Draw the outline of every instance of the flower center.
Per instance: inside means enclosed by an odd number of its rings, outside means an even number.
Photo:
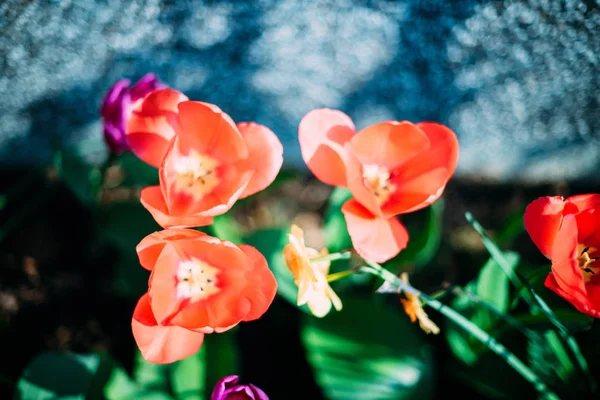
[[[390,173],[386,168],[373,164],[363,166],[363,177],[369,186],[373,191],[376,197],[378,204],[381,205],[388,201],[395,187],[390,183]]]
[[[206,263],[196,259],[181,261],[179,264],[176,277],[177,281],[176,291],[179,298],[189,299],[193,302],[205,299],[218,292],[219,288],[216,286],[218,269]]]
[[[212,191],[220,182],[215,170],[219,165],[218,161],[210,157],[196,153],[192,150],[189,155],[181,155],[174,158],[172,166],[176,176],[176,185],[177,189],[192,193],[197,197],[202,197]]]
[[[578,257],[579,266],[582,270],[584,281],[584,283],[588,283],[596,273],[600,270],[600,266],[596,265],[597,257],[590,257],[590,254],[595,252],[597,250],[595,248],[587,247],[581,244],[578,245],[578,250],[580,253]]]

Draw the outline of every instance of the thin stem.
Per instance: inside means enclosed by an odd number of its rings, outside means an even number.
[[[452,293],[458,296],[464,297],[472,303],[480,306],[486,309],[509,325],[510,325],[529,338],[541,339],[541,336],[533,330],[528,328],[525,326],[512,316],[503,312],[485,300],[470,291],[466,291],[458,286],[452,286],[450,289]]]
[[[546,398],[557,400],[560,398],[549,389],[547,385],[526,365],[505,347],[494,338],[460,314],[451,308],[446,306],[442,303],[422,293],[413,287],[407,284],[398,277],[378,264],[365,260],[369,267],[362,269],[367,272],[371,273],[396,286],[403,291],[419,297],[426,305],[436,310],[473,336],[508,363],[511,367],[532,384],[539,393],[546,395]]]
[[[311,262],[335,261],[340,260],[346,260],[351,258],[352,254],[351,252],[347,251],[348,252],[343,252],[328,254],[320,256],[310,259]]]
[[[353,274],[361,269],[361,267],[354,267],[354,268],[347,270],[334,273],[327,275],[327,282],[331,282],[344,278]]]

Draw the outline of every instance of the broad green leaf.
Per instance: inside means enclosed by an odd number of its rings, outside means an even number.
[[[334,312],[321,319],[305,315],[301,335],[308,359],[316,379],[327,399],[333,400],[344,399],[381,399],[425,399],[432,398],[434,387],[430,351],[426,344],[425,334],[404,315],[399,307],[394,309],[371,297],[367,298],[350,297],[344,299],[344,309],[340,312]]]
[[[509,295],[510,291],[509,278],[494,259],[490,258],[483,267],[477,279],[467,285],[466,290],[475,292],[477,296],[501,312],[507,312],[509,305]],[[486,348],[478,342],[470,339],[468,335],[454,325],[449,325],[446,330],[446,335],[450,348],[456,356],[468,365],[473,365],[477,360],[479,356]],[[492,329],[498,320],[497,316],[488,309],[474,305],[467,297],[457,297],[452,303],[452,307],[466,316],[474,323],[487,332]],[[511,271],[515,269],[519,260],[518,254],[511,252],[505,252],[504,256]]]
[[[118,164],[123,170],[125,177],[123,184],[127,186],[132,186],[136,185],[143,186],[147,186],[158,185],[159,183],[158,169],[144,162],[132,153],[131,152],[127,152],[118,157]]]
[[[67,400],[98,398],[95,394],[89,393],[96,373],[100,364],[100,356],[93,355],[66,354],[51,352],[39,354],[26,368],[17,384],[15,399],[22,400],[55,399]]]
[[[222,215],[214,217],[214,221],[211,226],[214,237],[215,236],[222,240],[227,240],[233,243],[238,244],[242,243],[242,237],[240,227],[238,223],[235,219],[230,213],[227,213]]]
[[[206,335],[203,347],[206,351],[206,363],[208,367],[206,371],[206,382],[207,396],[209,395],[217,381],[224,376],[233,375],[240,375],[241,369],[239,350],[237,340],[237,327],[219,334]]]
[[[329,204],[324,217],[324,234],[326,247],[329,249],[330,253],[341,251],[352,247],[352,243],[348,233],[345,219],[341,209],[342,205],[353,196],[348,189],[337,187],[332,190],[329,200]]]
[[[243,238],[243,242],[257,248],[265,257],[271,270],[276,278],[278,286],[277,291],[282,297],[293,305],[297,307],[297,301],[298,289],[294,282],[293,276],[287,267],[283,255],[283,248],[288,242],[288,230],[278,229],[261,229],[253,232]],[[306,312],[309,312],[305,305],[298,308]]]
[[[169,369],[169,377],[174,395],[177,400],[202,400],[206,398],[206,380],[207,370],[206,355],[208,346],[206,340],[210,335],[205,335],[205,342],[199,352],[185,359],[172,364]]]
[[[416,267],[421,267],[432,261],[435,257],[440,247],[443,234],[442,228],[444,209],[444,203],[443,199],[439,199],[426,209],[419,212],[426,215],[424,223],[419,222],[416,226],[412,225],[407,227],[410,239],[406,248],[400,252],[397,256],[385,264],[387,268],[393,271],[398,271],[403,265],[412,265]]]
[[[168,372],[171,367],[169,364],[154,364],[147,361],[143,358],[140,351],[136,349],[136,355],[133,373],[134,380],[139,388],[143,389],[168,393],[169,389],[169,383]]]
[[[140,266],[136,251],[137,244],[150,233],[160,230],[160,226],[156,223],[149,212],[140,203],[113,203],[98,209],[98,217],[97,232],[99,240],[108,242],[115,246],[118,252],[118,259],[115,266],[115,277],[114,281],[118,289],[122,294],[134,297],[138,297],[147,291],[149,272]]]
[[[72,150],[67,149],[56,153],[54,159],[53,164],[61,179],[83,204],[92,205],[97,204],[97,195],[102,179],[101,173],[99,168],[88,163]]]

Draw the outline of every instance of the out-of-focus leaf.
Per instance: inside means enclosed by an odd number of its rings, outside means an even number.
[[[109,242],[117,248],[119,258],[115,267],[115,283],[119,291],[123,294],[137,298],[147,291],[148,271],[141,267],[135,249],[138,243],[147,235],[162,228],[155,222],[150,213],[139,203],[113,203],[98,209],[98,236],[100,240]]]
[[[202,400],[206,398],[206,384],[207,366],[206,359],[207,347],[206,340],[199,352],[185,359],[172,364],[169,369],[169,377],[174,395],[177,400]]]
[[[239,225],[235,219],[230,213],[227,213],[222,215],[214,217],[214,221],[211,226],[214,237],[215,236],[222,240],[227,240],[233,243],[238,244],[242,243],[242,237]]]
[[[97,195],[102,179],[101,173],[99,168],[86,162],[77,154],[74,151],[68,150],[56,152],[53,163],[54,167],[62,180],[81,202],[89,206],[97,204]]]
[[[100,356],[94,355],[64,354],[51,352],[39,354],[26,368],[17,384],[15,399],[22,400],[62,399],[67,400],[98,398],[95,394],[89,393],[92,386],[92,382],[100,364]]]
[[[265,257],[271,270],[276,278],[278,286],[277,291],[283,298],[293,305],[297,307],[297,301],[298,289],[294,282],[293,276],[287,267],[283,255],[283,248],[288,242],[288,236],[289,230],[279,229],[261,229],[244,236],[243,243],[253,246],[259,250]],[[297,308],[303,311],[309,313],[308,307],[305,305]]]
[[[544,283],[550,271],[549,265],[532,266],[528,265],[521,265],[517,271],[519,272],[526,282],[545,303],[547,304],[555,318],[566,327],[569,331],[576,332],[583,331],[589,329],[594,319],[578,311],[568,302],[549,289],[545,287]],[[528,291],[526,285],[519,290],[512,304],[513,308],[517,306],[517,301]],[[539,315],[541,320],[549,318],[539,309],[532,311],[534,315]]]
[[[324,235],[326,247],[329,249],[330,253],[341,251],[352,247],[352,243],[348,233],[345,219],[341,209],[342,205],[353,196],[348,189],[337,187],[332,190],[329,200],[329,204],[324,217]]]
[[[139,388],[154,391],[159,391],[168,393],[169,389],[169,383],[168,372],[170,368],[170,364],[154,364],[149,362],[144,359],[138,350],[136,353],[135,363],[133,371],[133,378]]]
[[[432,261],[435,257],[440,247],[443,234],[442,230],[442,226],[444,210],[444,199],[440,199],[421,212],[426,213],[426,219],[424,224],[419,224],[416,228],[412,226],[407,227],[410,239],[406,248],[400,252],[397,256],[385,264],[386,268],[396,272],[404,265],[411,265],[417,267],[421,267]]]
[[[429,349],[426,345],[425,334],[404,315],[398,310],[394,310],[377,299],[369,298],[345,298],[342,312],[332,313],[321,319],[309,316],[305,317],[302,330],[302,340],[316,379],[327,399],[381,399],[427,399],[432,397],[435,385],[432,381],[432,369]]]
[[[524,216],[525,207],[521,207],[521,208],[510,215],[507,219],[503,227],[499,231],[496,236],[496,243],[501,247],[507,246],[509,244],[515,239],[522,233],[524,229],[523,214]]]
[[[124,185],[131,186],[137,185],[142,186],[147,186],[158,185],[159,182],[158,169],[144,162],[132,153],[127,152],[119,156],[118,163],[123,170],[124,174],[125,174]]]
[[[241,373],[240,366],[240,356],[238,350],[238,345],[236,339],[237,327],[226,332],[214,335],[205,335],[205,343],[202,347],[206,349],[206,362],[208,367],[206,373],[206,380],[207,398],[217,381],[224,376],[233,375],[238,375]]]
[[[474,290],[477,296],[501,312],[507,312],[509,304],[509,278],[494,259],[490,258],[485,264],[476,280],[468,284],[466,290]],[[486,348],[478,342],[470,339],[468,335],[454,325],[449,325],[445,331],[450,348],[456,356],[468,365],[473,365],[477,360],[479,356]],[[474,308],[473,304],[465,297],[457,297],[452,304],[453,308],[465,315],[474,323],[487,332],[493,328],[499,318],[489,310],[481,307]],[[513,252],[505,252],[504,256],[511,270],[515,269],[519,261],[519,255]]]

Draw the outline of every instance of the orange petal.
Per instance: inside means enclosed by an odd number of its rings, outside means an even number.
[[[275,278],[268,266],[267,261],[263,255],[254,247],[247,245],[240,245],[239,247],[246,255],[250,260],[253,266],[253,270],[247,274],[248,284],[243,294],[247,297],[251,304],[250,312],[245,316],[244,321],[250,321],[260,318],[267,310],[273,301],[277,290],[277,283]]]
[[[563,218],[563,211],[565,207],[565,203],[562,197],[558,196],[552,197],[543,197],[533,201],[527,207],[524,214],[524,225],[532,240],[541,252],[548,258],[552,258],[552,248]]]
[[[247,281],[246,274],[252,271],[253,266],[247,256],[236,246],[230,242],[207,236],[198,239],[182,240],[174,244],[174,248],[178,249],[178,254],[200,260],[220,270],[216,278],[216,285],[219,291],[211,296],[193,303],[189,302],[182,304],[181,308],[173,307],[178,311],[169,322],[173,324],[190,329],[202,329],[209,332],[208,328],[218,332],[238,324],[250,310],[251,304],[242,293]],[[156,296],[165,296],[167,304],[171,299],[168,290],[175,291],[174,277],[176,270],[165,270],[166,275],[153,278],[152,284],[153,292],[153,301]],[[161,279],[165,284],[166,290],[154,295],[154,279]],[[155,268],[155,274],[159,271]]]
[[[248,150],[245,142],[236,126],[229,116],[221,111],[217,106],[207,103],[192,101],[187,101],[179,104],[179,119],[181,126],[177,133],[183,148],[191,148],[201,154],[209,155],[224,163],[231,163],[248,157]]]
[[[434,169],[443,168],[448,172],[448,180],[452,176],[457,166],[459,151],[459,146],[457,138],[453,131],[443,125],[426,122],[415,124],[426,135],[430,142],[429,148],[403,165],[399,171],[395,171],[399,178],[404,180],[408,180],[428,172]]]
[[[582,194],[578,195],[572,196],[566,199],[567,202],[576,205],[579,212],[595,208],[600,208],[600,194]]]
[[[395,121],[389,121],[370,126],[358,132],[350,141],[352,148],[363,165],[374,165],[383,166],[390,170],[392,170],[410,160],[430,147],[430,142],[424,132],[413,124],[406,121],[399,122]]]
[[[299,125],[299,141],[303,159],[313,174],[323,182],[335,186],[346,187],[346,175],[343,157],[343,146],[355,134],[355,127],[351,119],[345,114],[340,111],[328,109],[315,109],[305,115]]]
[[[153,92],[143,100],[136,103],[127,124],[126,132],[128,144],[135,155],[147,163],[158,168],[167,149],[169,142],[174,136],[177,123],[178,103],[188,100],[186,96],[175,90],[167,88]]]
[[[443,168],[438,168],[426,172],[407,181],[403,181],[396,177],[392,178],[391,183],[395,186],[395,190],[389,200],[384,204],[383,211],[386,216],[393,216],[405,213],[413,212],[428,206],[438,199],[442,194],[449,176],[448,171]]]
[[[212,216],[194,214],[190,215],[176,216],[170,214],[164,201],[164,198],[160,186],[145,187],[141,192],[141,196],[140,200],[142,204],[152,215],[157,223],[164,228],[183,228],[205,226],[210,225],[214,222]]]
[[[396,256],[400,251],[406,247],[409,239],[408,233],[401,223],[395,218],[386,219],[372,215],[370,212],[353,199],[349,199],[342,207],[342,211],[345,217],[349,234],[352,240],[352,244],[360,256],[368,260],[376,262],[384,262]]]
[[[152,313],[148,294],[144,294],[139,300],[134,312],[132,320],[132,329],[134,338],[139,348],[144,359],[151,363],[160,364],[171,363],[188,357],[196,353],[200,348],[203,342],[204,334],[195,332],[176,326],[164,326],[158,325]]]
[[[372,189],[365,184],[364,173],[363,167],[353,150],[350,144],[346,142],[345,149],[346,151],[344,157],[346,168],[348,187],[352,194],[355,200],[368,210],[368,211],[376,216],[381,217],[382,213],[376,197]]]
[[[196,237],[205,236],[207,235],[205,233],[191,229],[167,229],[150,234],[140,241],[136,248],[140,263],[145,269],[152,270],[159,256],[167,242]]]
[[[176,279],[181,257],[172,243],[169,243],[164,246],[163,250],[157,259],[149,281],[150,291],[152,293],[151,302],[152,311],[159,324],[168,325],[172,318],[181,308],[185,299],[178,298],[176,289],[177,283]]]
[[[283,163],[283,147],[277,136],[268,128],[260,124],[243,122],[238,124],[237,126],[248,148],[249,156],[244,163],[246,169],[251,169],[255,171],[253,176],[240,198],[244,198],[263,190],[271,184],[276,177]]]

